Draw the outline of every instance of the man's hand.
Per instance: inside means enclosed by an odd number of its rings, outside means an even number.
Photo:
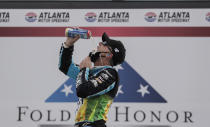
[[[79,66],[80,66],[80,70],[81,69],[85,67],[92,69],[90,68],[92,68],[92,64],[90,58],[91,57],[86,57],[86,58],[82,60]]]
[[[72,46],[80,37],[78,34],[75,38],[67,37],[66,43],[65,41],[64,44],[68,47]]]

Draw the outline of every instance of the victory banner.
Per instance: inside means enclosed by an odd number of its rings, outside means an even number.
[[[76,112],[78,108],[75,81],[58,70],[60,46],[65,40],[65,28],[74,26],[90,30],[93,37],[90,39],[81,39],[76,43],[73,58],[74,62],[78,63],[87,56],[89,52],[96,48],[96,44],[100,42],[102,33],[105,32],[112,38],[123,42],[126,48],[126,55],[125,62],[121,65],[116,67],[120,77],[120,82],[118,92],[109,112],[107,126],[112,127],[120,126],[143,127],[198,127],[208,125],[208,121],[210,102],[209,85],[210,81],[209,77],[210,73],[210,9],[107,9],[0,9],[0,56],[1,60],[0,73],[1,77],[0,84],[0,98],[2,101],[0,109],[1,124],[5,126],[18,127],[69,127],[73,126]]]

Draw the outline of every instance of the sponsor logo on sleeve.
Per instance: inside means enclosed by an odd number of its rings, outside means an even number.
[[[99,78],[95,78],[96,81],[101,84],[103,81],[102,77],[97,77]]]
[[[82,76],[82,72],[80,72],[77,77],[76,82],[76,89],[80,84],[81,86],[82,81],[81,80]]]
[[[93,79],[94,80],[91,80],[89,81],[93,83],[96,88],[98,85],[97,81]]]
[[[106,73],[102,73],[101,75],[106,81],[109,77]]]

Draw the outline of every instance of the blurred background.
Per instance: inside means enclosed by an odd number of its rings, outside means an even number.
[[[73,127],[76,112],[78,99],[75,93],[75,82],[58,70],[59,53],[61,45],[65,40],[65,29],[69,27],[78,27],[89,30],[93,33],[91,39],[81,39],[76,43],[73,58],[75,63],[78,63],[92,51],[101,40],[102,33],[105,32],[112,38],[123,42],[126,48],[126,55],[125,62],[116,68],[120,76],[120,85],[117,96],[113,103],[109,112],[107,127],[123,126],[130,127],[195,127],[208,126],[209,122],[210,106],[210,65],[210,0],[102,0],[104,1],[95,0],[0,0],[0,98],[1,102],[0,109],[0,119],[2,126],[15,127]]]

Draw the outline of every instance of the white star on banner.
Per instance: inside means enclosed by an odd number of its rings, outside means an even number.
[[[143,98],[145,94],[150,94],[150,92],[148,90],[149,85],[145,86],[145,87],[142,85],[140,85],[140,89],[137,90],[137,92],[141,93],[141,94]]]
[[[118,65],[114,67],[117,71],[120,70],[124,70],[124,68],[120,65]]]
[[[63,88],[61,92],[64,92],[66,97],[70,94],[68,93],[70,93],[74,94],[73,93],[72,89],[71,91],[72,85],[68,86],[65,84],[64,85],[64,90]]]
[[[121,94],[125,94],[124,93],[122,90],[122,85],[119,85],[119,87],[116,95],[117,97],[119,93]]]

